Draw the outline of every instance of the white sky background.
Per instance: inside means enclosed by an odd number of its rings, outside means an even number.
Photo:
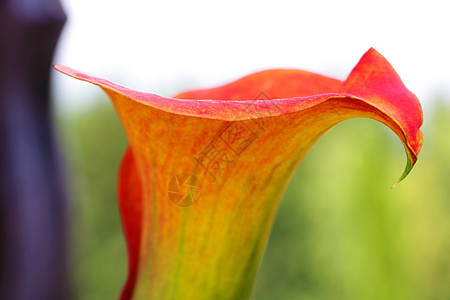
[[[450,9],[446,0],[412,1],[381,0],[375,1],[328,0],[318,1],[257,1],[231,0],[227,1],[107,0],[61,0],[69,18],[59,43],[55,63],[66,65],[138,90],[169,96],[186,89],[217,86],[259,70],[271,68],[294,68],[308,70],[344,80],[366,50],[373,47],[388,59],[409,89],[417,95],[425,107],[438,95],[450,96]],[[89,84],[53,72],[54,94],[59,109],[72,109],[92,103],[101,90]]]

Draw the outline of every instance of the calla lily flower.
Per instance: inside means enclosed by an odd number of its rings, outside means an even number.
[[[250,299],[255,279],[281,197],[294,171],[313,144],[329,129],[340,122],[352,118],[372,118],[391,128],[403,143],[407,156],[407,165],[399,181],[406,177],[416,162],[422,143],[422,113],[420,104],[415,95],[406,88],[390,64],[375,49],[370,49],[361,59],[345,81],[341,81],[305,71],[284,69],[263,71],[216,88],[188,91],[171,98],[135,91],[99,78],[56,64],[56,69],[72,77],[100,86],[110,97],[123,124],[130,144],[123,158],[120,170],[118,189],[120,210],[129,253],[128,278],[120,299],[208,299]]]

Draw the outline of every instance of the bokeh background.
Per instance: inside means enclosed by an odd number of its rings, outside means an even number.
[[[344,79],[367,49],[372,46],[387,57],[411,91],[415,92],[424,105],[424,145],[417,164],[408,178],[394,189],[389,188],[402,173],[406,160],[403,148],[397,137],[381,124],[365,119],[350,120],[336,126],[315,145],[294,175],[281,204],[257,281],[254,299],[377,299],[439,300],[450,299],[450,147],[450,79],[449,40],[445,35],[450,27],[445,1],[379,1],[375,2],[355,1],[244,1],[210,2],[204,1],[111,1],[64,0],[68,20],[54,61],[104,77],[133,88],[169,96],[188,89],[218,85],[255,71],[277,67],[300,68]],[[64,152],[69,181],[71,236],[71,265],[76,299],[116,299],[126,276],[126,250],[120,224],[115,186],[118,166],[127,142],[122,127],[106,96],[99,89],[56,73],[53,77],[54,111]]]

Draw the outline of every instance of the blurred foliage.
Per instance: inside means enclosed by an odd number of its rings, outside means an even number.
[[[64,116],[62,123],[63,130],[62,135],[65,140],[68,169],[71,181],[70,191],[72,207],[72,268],[75,272],[73,280],[74,284],[75,299],[117,299],[126,278],[127,255],[122,232],[116,194],[116,180],[121,157],[127,145],[127,141],[121,125],[111,105],[108,105],[107,99],[103,99],[105,103],[92,107],[86,111],[80,111],[72,115]]]
[[[406,161],[404,150],[398,138],[384,126],[372,120],[362,119],[348,120],[329,131],[312,149],[294,175],[281,204],[256,285],[254,300],[291,299],[374,299],[442,300],[450,298],[450,141],[446,136],[450,129],[450,108],[443,102],[438,102],[423,129],[425,140],[418,164],[408,178],[394,189],[389,188],[400,176]],[[68,116],[62,122],[72,180],[73,226],[73,260],[76,299],[116,299],[125,280],[126,272],[126,250],[121,230],[115,189],[118,166],[126,144],[124,133],[112,108],[106,103]]]

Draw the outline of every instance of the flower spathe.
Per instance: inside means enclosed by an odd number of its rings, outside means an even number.
[[[400,181],[408,174],[415,163],[422,144],[422,134],[419,129],[422,123],[422,113],[419,101],[404,85],[389,63],[375,49],[369,49],[344,82],[305,71],[293,70],[269,70],[253,74],[218,88],[189,91],[170,98],[135,91],[63,66],[54,66],[58,70],[75,78],[97,84],[109,95],[123,123],[130,145],[124,156],[120,170],[118,190],[121,214],[129,252],[129,276],[121,297],[125,299],[250,299],[255,278],[280,199],[291,176],[302,159],[315,142],[329,129],[343,120],[359,117],[371,118],[380,121],[392,129],[402,141],[406,150],[408,162]]]

